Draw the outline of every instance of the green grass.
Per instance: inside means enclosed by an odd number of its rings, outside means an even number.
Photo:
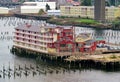
[[[61,24],[70,24],[75,23],[76,24],[80,24],[93,25],[98,25],[100,23],[92,19],[82,18],[67,18],[61,17],[57,19],[53,19],[49,20],[52,21],[58,24],[58,23]]]
[[[87,24],[100,24],[98,22],[92,19],[86,19],[82,18],[84,19],[78,18],[69,18],[69,20],[67,21],[72,22],[80,23]],[[65,19],[64,18],[64,20],[65,20]],[[67,20],[67,19],[66,18],[66,20]]]
[[[78,22],[88,24],[98,24],[98,22],[94,20],[90,19],[77,19],[76,22]]]
[[[118,57],[114,55],[113,55],[109,58],[114,59]]]

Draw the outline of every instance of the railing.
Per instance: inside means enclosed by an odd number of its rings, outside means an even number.
[[[23,38],[28,40],[32,40],[41,42],[48,43],[52,43],[54,41],[50,40],[42,40],[38,38],[27,37],[25,36],[21,36],[17,35],[19,36],[15,35],[15,37]]]
[[[49,36],[43,35],[38,35],[39,37],[48,38],[53,38],[53,36]]]
[[[38,41],[46,43],[53,43],[53,41],[45,40],[41,40],[39,39]]]
[[[47,51],[45,50],[43,50],[36,48],[25,46],[20,45],[16,44],[13,45],[15,46],[27,49],[39,52],[47,53]]]
[[[12,41],[19,42],[32,45],[43,47],[47,47],[47,45],[43,45],[38,43],[30,42],[19,40],[14,39],[14,40]]]
[[[53,38],[53,36],[51,36],[43,35],[30,33],[19,31],[14,32],[17,33],[29,35],[41,37],[48,38]]]
[[[31,39],[35,41],[36,41],[40,40],[38,38],[34,38],[25,36],[16,35],[13,37],[17,37],[26,39],[30,40],[28,39],[32,40]]]
[[[28,35],[39,36],[39,34],[36,34],[24,32],[20,31],[16,31],[15,33],[25,34]]]

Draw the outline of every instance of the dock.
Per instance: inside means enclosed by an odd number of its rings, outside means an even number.
[[[82,56],[78,55],[74,56],[71,56],[64,60],[69,61],[77,61],[80,60],[78,61],[88,60],[92,60],[96,62],[101,62],[105,63],[110,62],[120,62],[120,54],[118,53],[113,53],[115,54],[109,53],[110,54],[106,54],[94,55],[86,55]]]
[[[98,50],[94,52],[84,52],[86,53],[78,52],[71,52],[59,53],[61,52],[57,53],[44,53],[30,50],[17,47],[14,48],[13,46],[13,50],[12,48],[11,53],[13,53],[15,55],[24,57],[28,58],[32,58],[33,60],[33,58],[38,61],[42,61],[47,62],[57,63],[63,66],[67,66],[69,68],[73,67],[77,68],[86,67],[92,68],[96,68],[101,69],[99,68],[105,69],[114,68],[112,69],[120,68],[120,50],[112,50],[114,51],[108,50]]]

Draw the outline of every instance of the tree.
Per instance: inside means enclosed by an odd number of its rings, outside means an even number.
[[[50,10],[50,7],[47,3],[46,6],[46,11]]]
[[[44,10],[42,9],[40,9],[38,14],[41,15],[45,14]]]
[[[112,22],[112,25],[114,29],[116,29],[120,28],[120,20],[116,20]]]
[[[57,6],[55,9],[58,10]]]
[[[81,5],[87,6],[91,6],[92,4],[91,5],[91,0],[81,0]]]
[[[108,6],[110,6],[110,3],[107,1],[105,1],[105,5]]]

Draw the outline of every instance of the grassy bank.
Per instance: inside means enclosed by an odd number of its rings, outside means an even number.
[[[63,24],[97,24],[97,22],[91,19],[87,19],[75,18],[70,18],[58,17],[54,17],[49,20],[47,21],[49,22],[53,22],[60,25]]]
[[[53,17],[50,19],[46,21],[53,24],[62,25],[69,25],[78,26],[91,27],[105,28],[111,28],[111,26],[103,24],[94,20],[94,19],[83,18],[71,17]]]

